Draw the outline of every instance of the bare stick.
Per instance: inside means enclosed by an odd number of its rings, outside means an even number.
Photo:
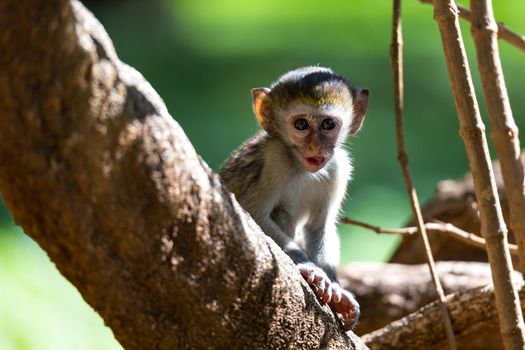
[[[525,201],[524,170],[520,158],[520,142],[518,136],[519,131],[514,120],[508,96],[499,55],[499,50],[497,40],[497,27],[493,13],[491,0],[471,0],[472,18],[472,25],[471,30],[475,43],[479,70],[482,83],[484,99],[486,104],[492,129],[491,136],[500,160],[502,176],[505,186],[509,207],[509,225],[513,232],[520,248],[519,263],[519,270],[525,272]]]
[[[443,223],[433,222],[424,224],[426,230],[441,233],[471,246],[485,250],[486,248],[486,243],[485,239],[473,233],[465,231],[449,223]],[[400,228],[384,228],[346,217],[339,220],[341,223],[353,225],[368,229],[378,234],[390,234],[413,235],[419,232],[418,228],[413,226]],[[509,244],[509,250],[512,255],[518,256],[519,251],[517,245]]]
[[[525,36],[519,34],[509,28],[502,22],[498,22],[497,25],[498,29],[498,33],[497,37],[507,42],[520,50],[525,51]],[[472,22],[472,15],[469,9],[457,3],[456,5],[459,11],[459,16],[467,21]],[[432,4],[434,0],[420,0],[421,3],[425,3]]]
[[[442,315],[449,346],[451,350],[457,349],[452,323],[445,302],[445,294],[436,271],[435,265],[427,235],[416,191],[413,185],[408,164],[408,156],[404,144],[403,119],[403,105],[404,101],[403,92],[403,67],[401,9],[401,0],[394,0],[393,5],[393,21],[391,51],[391,61],[394,78],[394,87],[395,109],[396,129],[398,153],[398,157],[402,170],[413,213],[417,221],[417,226],[423,242],[429,268],[432,279],[441,307]]]
[[[523,318],[517,292],[512,283],[512,266],[507,239],[507,230],[504,222],[485,136],[485,128],[481,119],[464,47],[460,31],[457,8],[452,0],[434,0],[434,18],[438,24],[441,36],[450,80],[461,128],[460,133],[464,141],[471,171],[473,176],[475,190],[479,205],[482,236],[486,239],[488,258],[491,266],[500,325],[500,329],[505,349],[521,349],[525,347]]]

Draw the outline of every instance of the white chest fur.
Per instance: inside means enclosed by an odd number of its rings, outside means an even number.
[[[276,207],[283,211],[287,214],[285,219],[290,229],[294,227],[293,233],[288,230],[288,234],[293,235],[298,238],[302,235],[305,227],[311,230],[323,230],[326,221],[335,221],[340,209],[341,203],[344,198],[347,183],[350,177],[351,166],[345,151],[339,149],[335,153],[333,158],[326,167],[315,173],[304,172],[288,179],[283,179],[277,200]]]

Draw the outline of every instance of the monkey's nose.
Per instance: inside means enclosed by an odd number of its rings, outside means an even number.
[[[311,143],[308,146],[308,151],[317,154],[321,154],[322,148],[323,147],[319,144]]]

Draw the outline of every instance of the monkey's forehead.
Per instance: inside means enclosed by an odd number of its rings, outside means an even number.
[[[302,105],[307,108],[330,109],[343,109],[341,110],[351,109],[352,105],[353,99],[350,89],[346,84],[339,82],[327,82],[321,84],[308,86],[305,90],[304,86],[288,87],[283,86],[280,91],[272,90],[271,95],[273,100],[281,109],[285,109],[289,106],[299,107]]]
[[[351,117],[353,106],[351,100],[345,99],[342,103],[338,101],[334,102],[335,101],[330,99],[320,100],[312,100],[306,99],[304,100],[297,100],[279,108],[281,114],[288,116],[299,115],[326,115],[335,116],[343,118],[347,118]]]
[[[313,106],[334,105],[334,106],[339,105],[344,108],[352,104],[352,95],[348,92],[343,93],[334,93],[326,94],[328,93],[318,94],[301,94],[297,96],[292,100],[287,102],[291,103],[302,104]]]

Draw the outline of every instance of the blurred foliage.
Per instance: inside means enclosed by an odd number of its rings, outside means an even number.
[[[0,227],[0,350],[18,349],[51,349],[55,350],[62,349],[88,350],[97,349],[122,349],[113,338],[110,329],[105,327],[101,318],[84,302],[76,289],[64,278],[60,275],[45,253],[29,238],[20,232],[7,232]]]
[[[354,218],[389,227],[401,225],[409,216],[406,194],[396,157],[394,125],[392,111],[392,81],[388,54],[390,41],[391,6],[389,1],[373,2],[363,0],[339,1],[292,0],[288,1],[268,0],[261,2],[234,0],[92,1],[85,2],[107,29],[122,60],[139,69],[164,99],[170,112],[182,126],[197,150],[212,167],[217,169],[230,152],[259,128],[251,111],[250,88],[268,85],[282,73],[299,66],[317,64],[330,67],[356,84],[370,88],[372,93],[364,129],[348,144],[354,159],[354,176],[344,212]],[[61,277],[42,251],[14,227],[5,210],[0,205],[0,349],[118,349],[109,331],[70,285]],[[468,170],[451,95],[437,26],[432,18],[432,7],[414,0],[404,2],[406,140],[416,187],[423,200],[431,195],[436,182],[441,179],[461,176]],[[387,260],[399,238],[392,236],[380,236],[352,227],[340,227],[343,260]],[[508,88],[518,126],[525,122],[524,80],[525,54],[502,42],[500,46]],[[501,0],[494,3],[496,17],[518,32],[525,33],[524,2]],[[482,105],[478,76],[469,25],[463,22],[462,27],[480,103]]]

